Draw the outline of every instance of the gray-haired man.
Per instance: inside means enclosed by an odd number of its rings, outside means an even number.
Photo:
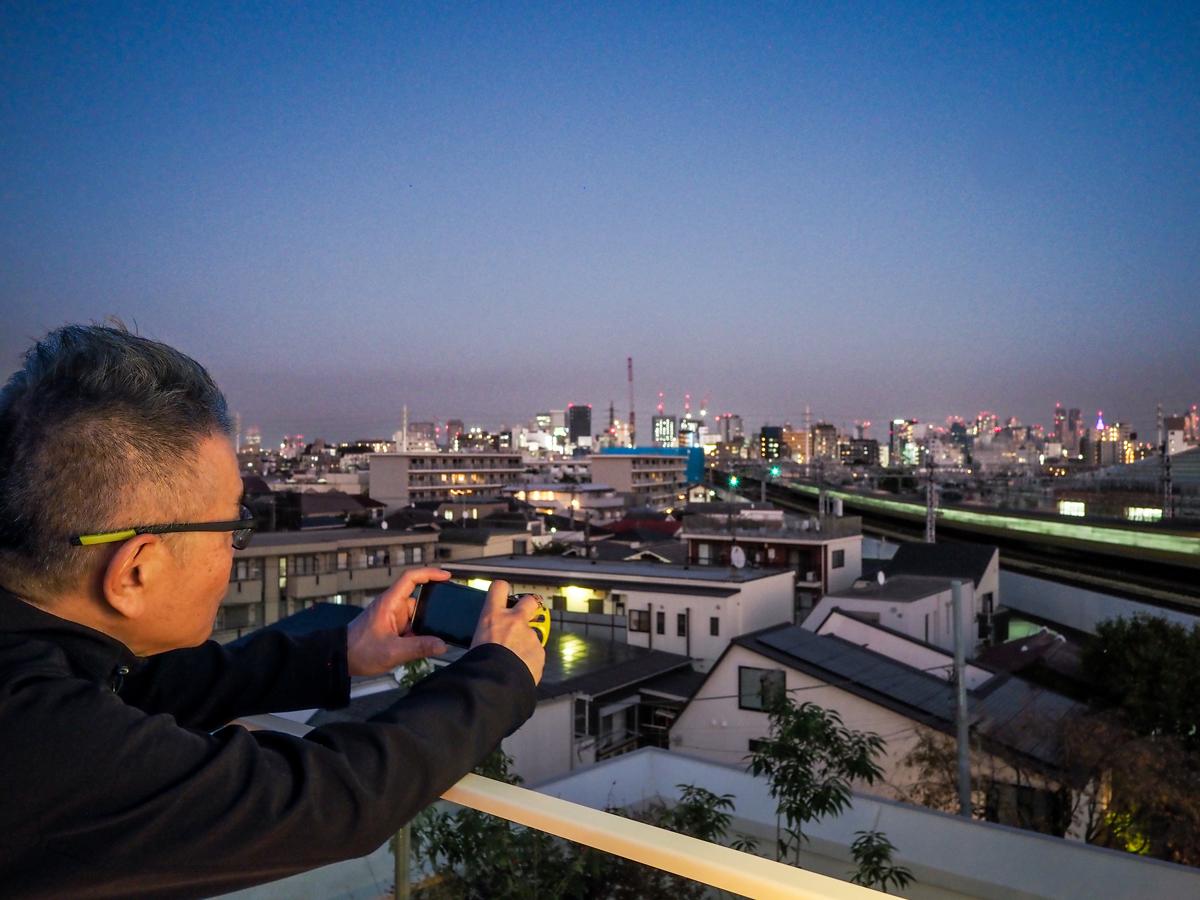
[[[437,569],[411,570],[346,628],[298,638],[266,630],[235,651],[208,641],[236,546],[244,546],[254,525],[241,504],[242,489],[223,396],[201,365],[168,346],[106,326],[70,326],[45,336],[0,393],[0,885],[6,896],[53,898],[206,897],[370,852],[471,768],[532,713],[545,654],[529,626],[536,600],[506,610],[507,584],[495,582],[470,653],[417,685],[404,699],[368,723],[327,725],[302,738],[221,726],[240,715],[346,704],[351,675],[375,674],[446,649],[438,640],[406,633],[416,584],[450,577]]]

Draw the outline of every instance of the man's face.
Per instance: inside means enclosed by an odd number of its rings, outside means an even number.
[[[142,635],[151,653],[199,645],[210,637],[219,605],[227,590],[233,556],[232,533],[190,532],[173,537],[178,545],[178,552],[168,554],[158,577],[148,584],[152,612],[141,625]],[[213,435],[200,445],[194,472],[189,480],[204,496],[196,497],[199,514],[187,516],[193,522],[238,520],[243,489],[235,451],[230,441],[224,435]]]

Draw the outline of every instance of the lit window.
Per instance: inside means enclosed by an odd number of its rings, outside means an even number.
[[[1060,500],[1058,503],[1058,511],[1060,515],[1079,517],[1084,517],[1086,514],[1086,504],[1082,501],[1076,501]]]
[[[1126,518],[1132,521],[1143,522],[1156,522],[1162,520],[1162,510],[1158,508],[1134,507],[1126,508]]]

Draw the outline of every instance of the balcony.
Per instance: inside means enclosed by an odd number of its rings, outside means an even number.
[[[732,829],[759,839],[759,847],[770,854],[775,838],[774,802],[764,781],[738,768],[649,747],[551,779],[530,790],[469,774],[443,796],[443,802],[468,807],[755,900],[870,900],[884,895],[846,882],[853,867],[847,850],[857,830],[883,830],[897,846],[897,862],[909,868],[917,879],[902,895],[950,900],[1069,900],[1080,897],[1103,897],[1107,900],[1200,896],[1200,871],[1079,842],[951,815],[855,793],[851,809],[840,818],[820,820],[805,831],[810,836],[798,868],[601,811],[604,806],[634,807],[649,800],[677,801],[680,783],[697,785],[737,798]],[[394,897],[393,856],[387,844],[368,857],[345,862],[227,896],[227,900],[344,900],[349,897],[377,900]],[[249,728],[265,728],[303,735],[309,727],[273,716],[258,716],[239,722]]]
[[[886,895],[834,878],[659,828],[545,793],[469,774],[443,795],[443,801],[476,810],[678,875],[751,900],[871,900]],[[320,900],[349,897],[384,900],[398,894],[379,892],[376,873],[391,855],[386,846],[365,860],[338,864],[262,886],[226,895],[226,900],[281,900],[302,896]],[[310,728],[282,718],[268,715],[249,717],[236,723],[253,730],[264,729],[304,735]],[[374,893],[364,886],[351,886],[350,867],[366,862],[362,867],[377,884]]]

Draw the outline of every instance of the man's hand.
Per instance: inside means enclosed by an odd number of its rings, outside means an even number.
[[[506,581],[492,581],[472,642],[472,648],[481,644],[496,643],[505,646],[519,657],[528,666],[536,684],[541,681],[545,659],[545,652],[537,632],[529,625],[540,605],[539,599],[531,595],[525,595],[511,610],[507,606],[510,588]]]
[[[349,673],[353,676],[378,675],[415,660],[444,653],[447,645],[438,637],[413,635],[410,628],[416,601],[412,595],[417,585],[435,581],[445,581],[451,577],[451,573],[435,568],[421,568],[408,571],[389,589],[375,598],[369,606],[349,624],[347,639]]]

